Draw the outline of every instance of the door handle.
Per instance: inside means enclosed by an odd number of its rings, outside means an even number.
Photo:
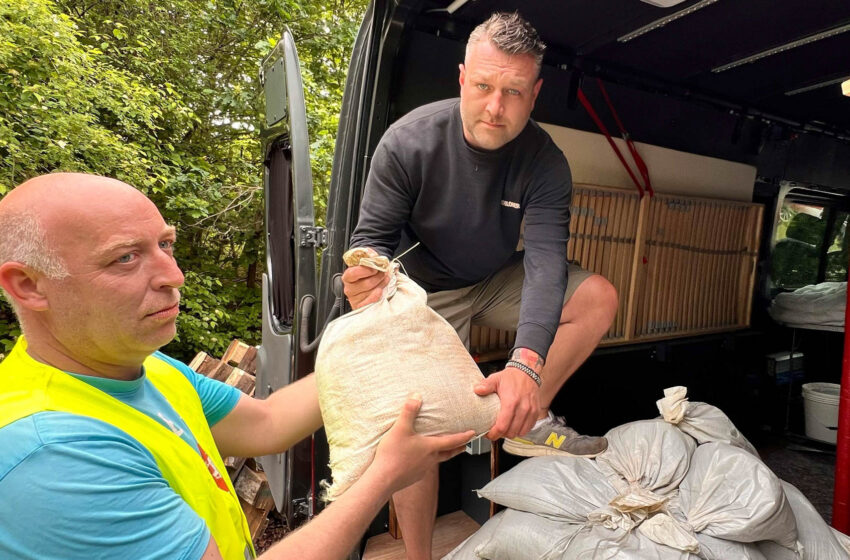
[[[309,326],[315,300],[314,296],[310,294],[305,295],[301,301],[301,314],[299,344],[299,348],[302,353],[308,354],[313,352],[317,347],[328,323],[330,322],[341,314],[345,300],[343,292],[343,286],[341,278],[341,274],[336,274],[332,280],[333,291],[335,298],[334,303],[324,323],[320,332],[312,342],[309,341]]]

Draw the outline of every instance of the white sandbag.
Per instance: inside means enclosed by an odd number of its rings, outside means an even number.
[[[608,505],[588,513],[588,523],[601,525],[609,529],[620,529],[629,531],[639,526],[651,516],[663,511],[669,498],[635,486],[630,491],[615,498]],[[662,519],[656,519],[652,528],[648,528],[648,536],[657,542],[674,545],[678,534],[682,532],[675,528],[668,530],[661,529],[659,523]],[[670,543],[659,539],[666,533],[670,538]]]
[[[507,510],[503,510],[495,515],[482,525],[478,530],[447,554],[440,560],[481,560],[475,551],[491,539],[501,521],[501,519]]]
[[[610,430],[606,435],[609,442],[608,449],[596,459],[600,471],[604,474],[619,493],[607,506],[588,515],[590,522],[600,524],[607,528],[629,531],[637,527],[643,536],[661,545],[665,545],[686,552],[696,552],[699,548],[697,542],[689,527],[665,514],[666,503],[688,471],[691,455],[696,447],[695,441],[670,424],[657,419],[629,423]]]
[[[798,553],[780,545],[772,541],[761,541],[755,544],[759,550],[768,560],[803,560],[807,558],[803,547],[801,547]]]
[[[700,558],[707,560],[728,560],[732,559],[749,560],[765,560],[765,555],[761,553],[755,544],[732,541],[718,538],[702,533],[694,533],[691,529],[689,533],[695,537],[699,547],[698,553]],[[680,494],[678,492],[671,496],[666,506],[667,513],[677,521],[683,527],[690,527],[682,507]],[[783,550],[789,550],[776,544],[771,543]]]
[[[638,531],[610,530],[598,525],[594,525],[581,530],[572,537],[562,557],[563,560],[698,560],[697,555],[672,548],[665,545],[657,544]]]
[[[588,520],[589,524],[600,525],[611,530],[616,530],[631,531],[646,517],[637,518],[639,517],[626,514],[614,507],[610,506],[604,506],[588,513]]]
[[[696,446],[694,440],[666,422],[659,420],[645,420],[625,424],[612,429],[606,435],[609,444],[607,450],[596,458],[600,471],[607,476],[619,493],[624,494],[637,487],[662,495],[671,492],[676,489],[688,470],[691,456]]]
[[[726,443],[743,449],[758,457],[756,449],[738,430],[729,418],[717,407],[701,402],[689,402],[687,398],[687,388],[679,386],[664,389],[664,397],[656,402],[658,409],[664,420],[675,425],[681,430],[695,439],[699,444],[717,441]]]
[[[757,544],[749,543],[742,543],[718,538],[702,533],[697,533],[696,537],[700,545],[699,556],[706,560],[780,560],[771,556],[767,556],[760,550]],[[770,541],[764,541],[768,542],[785,553],[792,555],[788,559],[797,558],[794,552],[777,544]]]
[[[373,458],[377,443],[396,420],[404,402],[413,392],[422,396],[422,406],[415,424],[416,432],[428,435],[474,431],[478,434],[486,433],[495,421],[499,408],[498,395],[477,396],[472,389],[484,377],[454,330],[443,318],[427,306],[427,296],[423,289],[398,271],[396,263],[392,268],[391,280],[381,300],[353,311],[328,324],[319,347],[315,366],[320,406],[329,445],[333,485],[328,488],[326,498],[332,500],[340,496],[365,470]]]
[[[833,534],[833,536],[840,545],[844,551],[850,554],[850,536],[843,533],[834,528],[830,528]]]
[[[686,526],[677,521],[671,516],[664,512],[660,512],[649,517],[641,523],[638,527],[639,532],[654,542],[668,546],[682,551],[696,553],[700,551],[700,546],[695,534]]]
[[[840,330],[844,325],[847,294],[847,282],[824,282],[819,284],[804,286],[792,292],[784,292],[777,294],[769,307],[768,312],[774,320],[780,323],[815,328],[826,326]]]
[[[519,560],[524,559],[533,560],[555,558],[561,558],[565,551],[566,545],[572,535],[581,529],[584,525],[553,520],[535,514],[517,510],[508,509],[503,511],[501,521],[489,540],[476,549],[478,557],[487,560]]]
[[[607,504],[618,495],[604,476],[600,473],[594,460],[586,458],[562,456],[542,456],[527,459],[495,479],[477,492],[479,496],[510,508],[537,514],[557,520],[581,523],[586,521],[588,513]]]
[[[784,491],[796,519],[798,538],[804,549],[802,556],[804,560],[849,560],[850,556],[835,536],[833,530],[827,524],[816,509],[800,490],[788,482],[782,481]]]
[[[714,442],[700,445],[692,456],[690,469],[678,489],[681,506],[693,530],[720,538],[741,542],[754,542],[764,540],[772,540],[792,550],[797,550],[797,531],[793,512],[785,496],[780,480],[758,459],[742,449],[724,443]]]

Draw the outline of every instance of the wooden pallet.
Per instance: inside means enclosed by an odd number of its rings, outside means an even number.
[[[255,541],[263,532],[268,524],[268,514],[275,507],[266,475],[254,458],[225,457],[224,462],[246,516],[252,537]],[[235,387],[249,396],[254,395],[255,383],[257,349],[237,340],[233,340],[220,360],[200,351],[188,365],[197,372]]]

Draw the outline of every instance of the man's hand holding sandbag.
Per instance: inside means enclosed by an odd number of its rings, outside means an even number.
[[[418,481],[439,462],[447,460],[463,451],[465,443],[475,435],[473,431],[442,436],[421,436],[414,431],[414,422],[421,406],[421,398],[411,397],[406,400],[398,419],[379,442],[373,462],[351,487],[313,520],[267,551],[259,560],[274,560],[295,558],[309,560],[346,558],[366,530],[370,522],[393,493]],[[215,542],[212,538],[203,560],[222,560]],[[334,539],[326,539],[328,534],[334,534]]]
[[[343,273],[342,277],[344,292],[352,308],[357,309],[380,300],[384,288],[388,284],[390,277],[389,271],[383,271],[367,266],[356,264],[350,264],[348,259],[344,258],[349,266]],[[365,253],[372,257],[381,256],[372,248],[359,248],[358,251]],[[345,254],[347,256],[355,250],[351,250]]]
[[[526,348],[518,348],[512,354],[504,369],[485,378],[474,387],[475,393],[482,397],[495,392],[500,397],[500,409],[494,425],[485,436],[494,441],[500,438],[512,438],[524,435],[533,428],[540,414],[539,384],[543,382],[540,376],[545,361],[535,352]]]
[[[413,396],[405,401],[402,411],[396,422],[387,432],[378,444],[375,457],[367,472],[381,475],[385,481],[391,481],[389,485],[393,493],[419,480],[435,464],[449,459],[464,451],[466,443],[474,437],[475,432],[471,430],[461,433],[439,436],[421,436],[414,431],[414,422],[422,404],[421,397]]]

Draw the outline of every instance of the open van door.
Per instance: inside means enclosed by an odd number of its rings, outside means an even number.
[[[316,227],[312,200],[313,192],[303,88],[294,40],[288,28],[262,65],[260,75],[265,101],[265,126],[263,130],[266,266],[263,278],[262,343],[259,347],[256,398],[266,398],[274,391],[311,373],[320,329],[342,312],[345,303],[340,276],[342,269],[341,255],[347,247],[352,222],[356,222],[359,194],[367,165],[363,158],[366,147],[377,142],[368,132],[369,115],[374,109],[373,89],[381,48],[381,32],[393,18],[392,2],[374,0],[368,8],[354,45],[340,118],[341,124],[336,144],[328,218],[328,223],[335,224],[331,231]],[[316,514],[322,506],[317,500],[319,480],[329,477],[327,441],[322,430],[281,455],[262,457],[260,462],[267,476],[276,506],[292,528]],[[324,247],[320,288],[317,294],[317,251]]]
[[[313,349],[309,343],[316,324],[311,317],[316,285],[316,251],[326,244],[326,230],[314,226],[313,193],[303,87],[295,45],[290,31],[286,28],[281,39],[262,65],[260,77],[265,97],[265,128],[263,132],[266,253],[266,265],[262,286],[262,342],[258,354],[256,398],[266,398],[276,390],[309,374],[313,368]],[[292,527],[300,517],[310,518],[315,510],[316,486],[312,436],[282,454],[262,457],[260,462],[266,474],[275,504]]]

